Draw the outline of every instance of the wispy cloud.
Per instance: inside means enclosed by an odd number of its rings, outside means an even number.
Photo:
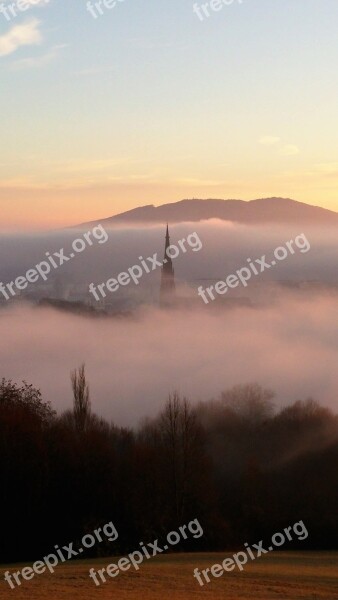
[[[300,152],[300,150],[298,146],[291,144],[286,144],[281,150],[281,154],[284,156],[291,156],[298,155]]]
[[[101,66],[103,67],[97,66],[97,68],[96,66],[89,68],[80,70],[75,74],[86,76],[93,76],[95,75],[117,71],[117,68],[114,66]]]
[[[42,35],[39,29],[40,22],[36,19],[31,19],[20,25],[13,26],[8,32],[0,37],[0,57],[12,54],[14,52],[20,47],[30,45],[39,45],[42,41]]]
[[[133,37],[135,38],[130,38],[126,41],[128,45],[134,48],[138,49],[151,50],[162,49],[179,48],[184,49],[188,47],[187,41],[169,41],[159,40],[155,41],[150,39],[147,37]]]
[[[40,56],[34,57],[29,57],[15,61],[11,66],[11,69],[16,70],[23,69],[38,68],[42,67],[51,62],[58,57],[62,49],[68,47],[68,44],[64,44],[62,45],[56,45],[51,48],[48,52]]]
[[[280,137],[268,135],[264,135],[266,136],[262,136],[259,140],[259,143],[266,146],[270,146],[275,145],[281,141]]]
[[[266,135],[261,137],[258,141],[258,143],[264,146],[271,147],[273,146],[278,148],[282,156],[294,156],[299,154],[300,150],[298,146],[294,144],[286,144],[282,145],[282,140],[279,136]]]
[[[51,0],[38,0],[40,1],[34,0],[25,0],[26,2],[26,4],[28,4],[33,7],[37,7],[36,6],[40,7],[45,6],[51,3]]]
[[[321,172],[324,176],[335,176],[335,178],[338,174],[338,162],[328,162],[326,163],[322,163],[318,164],[315,166],[317,171]]]

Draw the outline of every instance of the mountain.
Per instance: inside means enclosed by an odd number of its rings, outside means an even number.
[[[236,200],[206,199],[186,199],[178,202],[166,204],[160,206],[148,205],[136,208],[128,211],[96,222],[87,223],[80,226],[92,226],[99,223],[108,225],[121,224],[131,224],[177,223],[189,221],[193,222],[210,219],[218,219],[247,224],[287,223],[291,224],[332,225],[338,224],[338,213],[319,207],[284,198],[265,198],[250,201]]]

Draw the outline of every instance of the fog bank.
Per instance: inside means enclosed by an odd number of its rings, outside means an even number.
[[[1,375],[19,382],[24,379],[41,389],[45,400],[50,400],[58,411],[71,407],[72,400],[69,379],[69,371],[85,361],[90,385],[93,410],[123,425],[136,424],[142,417],[157,413],[170,391],[177,390],[196,402],[218,396],[220,392],[238,383],[257,382],[276,391],[278,404],[284,404],[311,396],[322,404],[338,408],[337,394],[338,380],[337,364],[338,358],[337,297],[313,295],[311,299],[298,298],[281,291],[278,302],[267,308],[241,308],[213,311],[202,305],[200,309],[164,312],[156,309],[147,309],[128,319],[105,318],[92,319],[60,313],[51,309],[34,308],[27,306],[13,306],[0,311],[0,334],[2,342],[0,350]]]

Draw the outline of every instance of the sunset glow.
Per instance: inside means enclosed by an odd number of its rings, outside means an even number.
[[[323,6],[314,0],[288,0],[233,3],[201,23],[192,12],[190,3],[155,1],[136,6],[127,0],[98,19],[91,18],[84,4],[51,1],[43,6],[36,6],[9,22],[0,14],[1,125],[0,178],[1,229],[49,228],[112,215],[143,204],[159,204],[187,198],[238,198],[246,200],[264,197],[279,196],[338,210],[338,134],[335,126],[337,85],[336,2],[327,0]],[[23,43],[10,41],[22,36]]]

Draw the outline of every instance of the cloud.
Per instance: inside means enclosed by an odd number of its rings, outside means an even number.
[[[41,7],[50,4],[50,0],[26,0],[26,4],[27,4],[32,7]]]
[[[318,164],[315,166],[316,170],[320,172],[324,175],[331,176],[337,176],[338,174],[338,162],[330,162],[328,163],[322,163]]]
[[[93,67],[81,70],[76,72],[77,75],[90,76],[117,71],[117,68],[114,66],[104,66],[102,67]]]
[[[266,135],[267,136],[263,136],[259,139],[259,143],[266,146],[270,146],[275,145],[281,141],[281,140],[279,137]]]
[[[155,50],[169,48],[167,49],[174,48],[178,48],[182,50],[188,48],[188,44],[184,41],[169,41],[161,40],[154,41],[150,40],[148,36],[146,37],[138,37],[130,38],[126,40],[128,45],[129,45],[133,48],[144,50]]]
[[[281,154],[284,156],[291,156],[298,155],[300,152],[300,150],[298,146],[291,144],[286,144],[281,150]]]
[[[41,43],[42,39],[41,33],[38,28],[40,23],[37,19],[32,19],[20,25],[16,25],[9,30],[6,34],[0,36],[0,57],[11,54],[21,47],[28,45],[37,45]]]
[[[60,53],[62,49],[69,46],[65,44],[63,45],[57,45],[52,47],[49,52],[41,56],[35,57],[30,57],[15,61],[11,66],[11,69],[16,70],[28,68],[38,68],[42,67],[56,59]]]
[[[275,146],[279,145],[282,141],[280,137],[267,135],[261,137],[258,141],[261,145],[268,146]],[[284,144],[280,150],[281,155],[286,156],[292,156],[296,155],[300,153],[299,147],[293,144]]]

